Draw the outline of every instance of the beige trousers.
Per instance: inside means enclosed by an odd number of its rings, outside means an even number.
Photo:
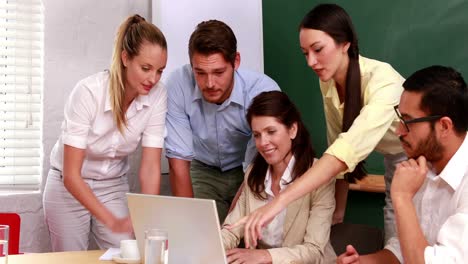
[[[133,239],[132,234],[120,233],[114,233],[100,222],[79,202],[66,190],[62,180],[61,172],[52,168],[49,172],[44,192],[43,201],[45,219],[49,232],[53,251],[80,251],[87,250],[89,245],[89,238],[94,238],[99,248],[104,249],[112,247],[119,247],[120,240],[127,239]],[[86,182],[101,203],[103,203],[116,217],[124,217],[128,216],[127,200],[125,195],[129,189],[126,175],[114,179],[102,180],[97,180],[85,179]]]

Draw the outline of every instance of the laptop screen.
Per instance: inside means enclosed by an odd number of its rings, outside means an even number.
[[[187,264],[192,263],[196,264],[217,263],[227,263],[223,246],[218,217],[214,200],[153,195],[137,194],[128,193],[127,195],[129,208],[134,230],[141,256],[144,257],[144,231],[151,229],[162,229],[168,232],[169,258],[169,263],[174,264]]]

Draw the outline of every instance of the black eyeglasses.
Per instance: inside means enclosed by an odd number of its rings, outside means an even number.
[[[418,118],[407,120],[403,119],[403,118],[400,112],[399,111],[398,106],[397,104],[394,108],[395,112],[401,123],[405,126],[407,134],[410,131],[409,128],[408,124],[414,123],[425,122],[434,121],[439,119],[443,117],[440,115],[435,115]]]

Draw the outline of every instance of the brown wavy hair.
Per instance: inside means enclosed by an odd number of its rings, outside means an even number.
[[[291,152],[296,160],[295,164],[292,171],[292,182],[296,179],[304,174],[313,164],[315,156],[315,152],[312,146],[310,135],[302,120],[301,115],[297,108],[294,104],[284,92],[276,91],[263,92],[256,96],[248,109],[246,117],[250,125],[253,117],[266,116],[274,117],[279,122],[289,128],[297,123],[297,132],[296,136],[292,141]],[[248,176],[247,184],[256,197],[264,201],[267,197],[262,195],[265,189],[264,183],[268,166],[269,166],[261,154],[257,153],[252,163],[252,167]]]
[[[210,20],[208,21],[204,21],[198,24],[195,30],[191,35],[189,42],[189,57],[191,62],[194,53],[199,53],[205,55],[210,55],[216,53],[221,53],[226,62],[231,63],[234,67],[237,51],[237,40],[232,29],[228,25],[221,21],[215,20]]]

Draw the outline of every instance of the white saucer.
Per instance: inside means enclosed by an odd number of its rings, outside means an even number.
[[[140,258],[136,259],[132,258],[123,258],[119,255],[121,254],[117,254],[113,256],[112,259],[114,261],[117,263],[135,264],[137,264],[141,263],[141,259]]]

